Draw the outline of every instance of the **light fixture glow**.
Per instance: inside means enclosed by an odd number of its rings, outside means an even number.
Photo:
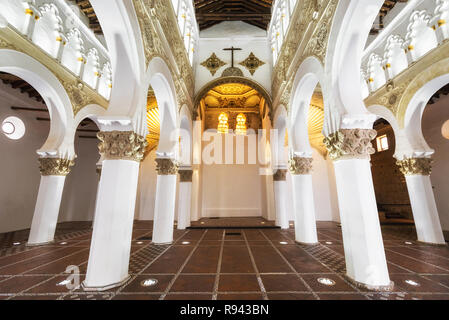
[[[138,241],[137,244],[139,245],[144,243],[142,241]]]
[[[246,121],[246,116],[242,113],[241,113],[237,115],[236,122],[236,127],[235,132],[236,134],[245,135],[247,130]]]
[[[189,244],[191,243],[187,241],[183,241],[182,244],[185,245]]]
[[[220,133],[228,133],[229,131],[228,116],[225,112],[221,112],[218,118],[219,121],[217,131]]]
[[[421,285],[417,282],[413,280],[412,280],[409,279],[404,281],[405,283],[410,285],[413,286],[419,286]]]
[[[336,284],[334,280],[327,278],[318,278],[317,281],[321,284],[328,286],[334,286]]]
[[[14,242],[13,245],[16,245],[14,246],[19,245],[20,245],[20,242]]]
[[[325,243],[329,245],[334,244],[330,241],[326,241]]]
[[[281,241],[280,244],[285,245],[289,243],[285,241]]]
[[[158,280],[156,279],[146,279],[141,282],[141,286],[146,287],[148,287],[156,285],[158,282]]]
[[[410,245],[412,245],[414,243],[407,241],[406,240],[405,244]]]
[[[64,242],[59,243],[62,245],[66,245],[68,243],[64,241]]]

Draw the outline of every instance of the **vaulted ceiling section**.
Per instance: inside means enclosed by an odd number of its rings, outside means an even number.
[[[271,18],[271,8],[274,1],[270,0],[194,0],[196,12],[196,17],[199,24],[200,30],[203,30],[224,21],[243,21],[247,23],[258,27],[266,31]]]

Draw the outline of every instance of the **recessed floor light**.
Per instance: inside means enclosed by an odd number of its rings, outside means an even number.
[[[292,223],[288,225],[293,226],[295,225]]]
[[[261,224],[265,224],[266,223],[262,221]]]
[[[285,245],[289,243],[285,241],[284,241],[282,241],[278,243]]]
[[[412,286],[419,286],[421,285],[417,282],[413,280],[407,279],[409,280],[405,280],[404,282]]]
[[[14,246],[19,245],[20,245],[20,242],[14,242],[13,245],[16,245]]]
[[[137,244],[139,245],[144,243],[142,241],[138,241]]]
[[[59,243],[62,245],[66,245],[68,243],[64,241],[64,242]]]
[[[182,244],[185,245],[189,244],[191,243],[187,241],[183,241]]]
[[[334,280],[327,278],[318,278],[317,281],[321,284],[328,286],[334,286],[336,284]]]
[[[333,242],[329,241],[324,242],[329,245],[333,244]]]
[[[201,224],[204,224],[204,222],[201,222]]]
[[[406,240],[405,244],[410,245],[412,245],[414,243],[407,241]]]
[[[144,287],[148,287],[156,285],[158,282],[158,280],[156,279],[145,279],[147,280],[143,280],[140,284]]]

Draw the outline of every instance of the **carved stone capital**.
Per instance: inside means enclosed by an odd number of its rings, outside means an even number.
[[[286,176],[287,170],[285,169],[277,169],[275,173],[273,175],[273,180],[276,181],[286,181]]]
[[[371,141],[375,138],[377,134],[376,130],[370,129],[340,129],[340,130],[328,136],[323,141],[328,151],[329,156],[332,160],[353,159],[369,159],[371,154],[372,154],[376,151],[372,146]]]
[[[290,159],[289,160],[289,170],[292,175],[306,175],[311,174],[312,170],[312,164],[313,160],[312,158],[298,157],[294,157]]]
[[[156,166],[156,170],[159,176],[160,175],[176,175],[178,172],[178,165],[175,160],[168,158],[156,158],[155,160],[157,165]]]
[[[73,160],[58,158],[39,158],[40,166],[40,171],[42,176],[65,176],[70,173],[70,167],[74,166],[74,162]]]
[[[395,163],[400,167],[400,171],[405,175],[430,175],[431,173],[431,165],[433,161],[433,159],[429,158],[404,158],[406,159],[396,161],[398,162]]]
[[[189,169],[180,169],[178,172],[178,173],[180,177],[180,182],[192,182],[192,180],[193,170]]]
[[[99,151],[105,160],[130,160],[140,162],[144,156],[145,148],[148,144],[145,137],[139,135],[132,131],[115,131],[105,132],[101,131],[96,135],[100,141],[99,146]]]

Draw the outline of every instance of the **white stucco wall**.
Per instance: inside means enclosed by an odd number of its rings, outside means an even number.
[[[16,111],[10,109],[11,106],[45,108],[45,106],[17,90],[0,82],[0,123],[8,116],[16,116],[23,120],[26,127],[26,132],[23,138],[19,140],[10,140],[0,131],[0,232],[5,232],[30,228],[40,181],[40,176],[37,150],[44,144],[49,132],[49,122],[36,120],[36,117],[48,117],[48,114],[40,112]],[[97,139],[80,139],[75,142],[75,147],[78,157],[71,172],[67,177],[58,221],[82,221],[91,220],[93,216],[98,179],[95,170],[98,157]]]
[[[195,92],[197,92],[207,83],[220,77],[225,69],[231,67],[231,52],[222,50],[230,47],[243,48],[239,51],[234,51],[234,66],[239,68],[243,71],[244,76],[259,83],[269,92],[271,92],[271,53],[268,45],[266,31],[240,21],[227,21],[216,25],[201,32],[200,37],[195,69]],[[209,70],[200,64],[211,56],[214,52],[218,58],[228,64],[217,70],[213,77]],[[249,56],[252,51],[257,58],[265,62],[253,75],[243,66],[238,64],[243,61]]]
[[[441,129],[442,126],[445,121],[449,120],[449,96],[446,96],[432,105],[428,105],[424,111],[422,122],[422,128],[424,137],[429,146],[435,150],[435,154],[433,156],[434,162],[432,166],[431,180],[442,227],[444,231],[449,231],[449,181],[448,177],[449,167],[449,141],[442,136]]]

